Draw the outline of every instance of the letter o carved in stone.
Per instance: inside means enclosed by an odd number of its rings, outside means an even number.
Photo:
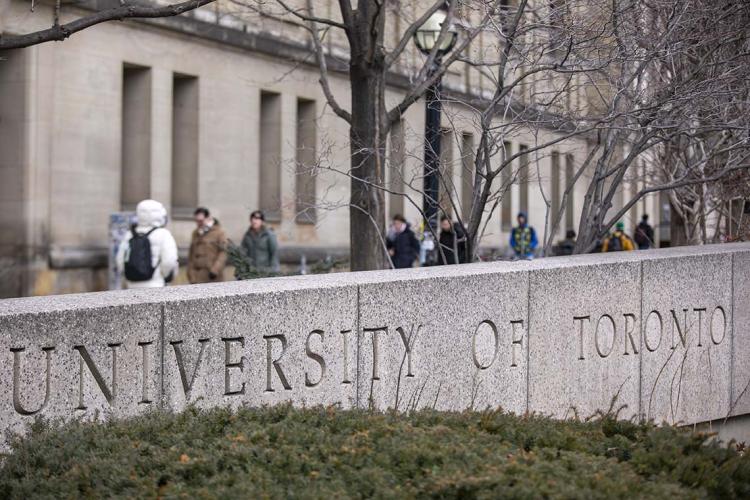
[[[491,320],[484,320],[479,324],[474,333],[472,339],[472,355],[475,366],[481,370],[488,369],[494,362],[498,354],[499,340],[497,327]],[[491,359],[487,362],[483,363],[479,358],[479,354],[477,350],[477,338],[481,333],[482,337],[491,336],[493,345]],[[481,349],[484,351],[487,349]]]
[[[595,333],[595,344],[598,355],[602,358],[606,358],[610,355],[614,347],[616,336],[616,325],[614,320],[611,316],[607,314],[603,314],[597,322]],[[605,353],[600,344],[600,328],[602,321],[605,317],[608,319],[612,326],[612,339],[609,347]]]
[[[713,343],[717,345],[721,343],[724,339],[726,334],[727,322],[726,314],[724,310],[721,306],[717,306],[712,313],[711,317],[710,326],[710,335]],[[721,338],[717,339],[715,335],[714,321],[717,316],[717,311],[720,311],[721,315],[720,314],[722,324],[721,331]]]
[[[650,352],[654,352],[659,346],[661,342],[663,331],[663,322],[661,314],[657,310],[652,310],[648,315],[644,327],[644,340],[646,347]],[[655,315],[658,320],[659,336],[655,346],[652,346],[649,341],[649,326],[652,315]]]

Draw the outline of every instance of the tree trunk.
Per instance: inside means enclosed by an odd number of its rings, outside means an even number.
[[[473,262],[477,256],[483,214],[488,200],[493,178],[488,178],[487,173],[489,168],[487,160],[489,156],[488,149],[489,134],[485,125],[483,129],[474,162],[474,181],[472,189],[472,203],[470,211],[470,215],[466,224],[466,256],[467,262]]]
[[[688,240],[686,233],[686,220],[681,216],[677,210],[672,209],[670,216],[670,246],[684,246],[687,244]]]
[[[385,203],[384,191],[374,186],[384,186],[385,149],[387,132],[384,101],[384,72],[365,65],[353,58],[353,62],[350,68],[350,82],[352,94],[352,104],[350,136],[351,160],[351,194],[350,227],[351,271],[355,271],[385,269],[388,256],[385,249]]]

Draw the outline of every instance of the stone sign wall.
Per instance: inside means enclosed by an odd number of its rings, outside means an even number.
[[[750,412],[750,243],[673,249],[407,270],[294,277],[182,287],[5,300],[0,302],[0,422],[5,430],[20,432],[37,417],[70,419],[132,416],[156,408],[180,410],[191,404],[201,407],[274,404],[289,401],[295,404],[407,409],[429,407],[445,410],[498,407],[518,413],[530,411],[556,416],[589,416],[600,410],[619,409],[621,417],[694,424]]]

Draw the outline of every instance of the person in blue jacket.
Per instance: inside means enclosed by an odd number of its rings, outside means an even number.
[[[535,250],[538,244],[537,237],[534,228],[527,224],[527,217],[525,212],[520,212],[517,217],[518,226],[514,228],[511,233],[510,242],[511,248],[513,249],[515,258],[529,260],[533,259]]]

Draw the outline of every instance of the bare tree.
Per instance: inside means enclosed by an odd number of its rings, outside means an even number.
[[[606,110],[609,122],[597,132],[598,157],[590,159],[593,168],[579,224],[576,252],[589,252],[616,222],[646,194],[669,190],[674,199],[675,190],[694,185],[704,186],[750,166],[749,124],[746,113],[748,101],[748,47],[746,26],[750,18],[750,9],[747,4],[728,1],[671,1],[617,2],[611,12],[609,34],[616,48],[614,56],[599,74],[603,85],[595,84],[599,106]],[[614,197],[621,190],[623,180],[645,158],[652,160],[651,166],[666,168],[668,175],[651,175],[644,187],[631,195],[617,210],[612,210]]]
[[[702,140],[695,140],[693,144],[679,149],[671,145],[657,149],[658,158],[654,163],[648,181],[655,183],[669,184],[681,179],[694,181],[667,191],[671,210],[672,245],[699,244],[722,241],[722,226],[727,224],[742,225],[742,220],[731,221],[732,212],[736,207],[736,199],[741,202],[750,196],[750,170],[742,167],[747,165],[748,155],[746,151],[726,150],[710,141],[717,137],[708,137]],[[741,218],[744,212],[740,209],[738,214]],[[720,154],[711,154],[718,150]],[[733,173],[728,171],[737,168]]]
[[[498,0],[474,2],[481,13],[476,23],[458,22],[458,38],[454,50],[442,60],[438,57],[438,47],[450,35],[449,28],[453,23],[459,2],[439,0],[430,3],[420,16],[411,20],[392,50],[387,50],[384,38],[388,16],[385,2],[377,0],[358,0],[354,6],[349,0],[338,1],[338,16],[324,17],[318,14],[311,0],[301,7],[296,7],[283,0],[275,0],[279,10],[275,13],[264,10],[265,15],[287,16],[300,21],[309,32],[320,75],[320,84],[329,106],[338,116],[349,124],[351,163],[346,175],[350,178],[350,242],[352,270],[382,269],[388,258],[382,244],[385,222],[385,198],[386,140],[392,125],[401,119],[402,114],[424,94],[460,56],[482,29],[492,22],[502,1]],[[439,9],[448,6],[447,16],[434,49],[424,57],[422,64],[411,77],[409,87],[396,105],[387,110],[385,99],[385,91],[416,31]],[[322,39],[328,30],[338,30],[344,33],[346,55],[343,57],[347,66],[352,99],[348,111],[330,91],[328,63],[330,55]],[[259,12],[264,2],[245,0],[242,4]]]
[[[750,18],[750,8],[745,3],[700,1],[612,2],[586,0],[536,5],[521,1],[496,23],[494,33],[500,56],[495,61],[479,60],[468,61],[493,80],[495,91],[490,101],[475,105],[480,140],[474,155],[471,211],[458,220],[467,235],[467,252],[474,257],[488,221],[517,175],[519,158],[549,156],[561,142],[576,139],[590,143],[585,156],[575,167],[555,207],[537,174],[542,197],[547,207],[543,253],[548,256],[574,190],[583,188],[586,193],[579,222],[576,252],[589,252],[642,197],[666,190],[680,214],[681,207],[702,238],[688,237],[689,243],[708,239],[705,221],[713,205],[717,210],[726,203],[718,197],[727,192],[717,188],[723,179],[747,178],[750,156],[748,36],[746,26]],[[540,138],[526,150],[507,155],[503,144],[524,131]],[[637,166],[648,165],[641,187],[624,196],[624,182],[639,174]],[[447,210],[457,213],[458,193],[454,192]],[[573,103],[569,95],[583,92],[584,99]],[[684,200],[693,192],[697,201],[690,201],[690,212]],[[450,193],[452,182],[443,178],[444,189]],[[708,204],[708,192],[716,198]],[[616,207],[616,196],[623,197]]]
[[[513,170],[522,158],[543,155],[562,142],[591,133],[596,125],[596,120],[590,121],[577,120],[574,107],[566,102],[570,94],[577,91],[575,77],[592,70],[574,56],[588,40],[588,26],[574,23],[570,18],[567,5],[553,3],[538,5],[522,0],[514,7],[508,7],[494,25],[493,35],[500,56],[496,59],[469,61],[492,81],[494,89],[492,98],[476,107],[479,140],[473,158],[471,209],[458,221],[466,237],[466,260],[473,260],[477,254],[481,238],[494,211],[501,204],[518,172]],[[532,134],[537,139],[526,149],[510,155],[505,146],[507,141],[522,133]],[[543,137],[543,132],[552,132],[551,137]],[[528,161],[519,168],[528,168]]]
[[[441,211],[456,216],[460,230],[466,237],[464,260],[471,261],[477,257],[481,242],[497,209],[501,206],[511,187],[522,176],[541,180],[545,174],[539,171],[539,159],[549,155],[559,147],[572,140],[584,143],[612,121],[607,115],[583,115],[578,98],[570,99],[582,91],[586,75],[603,70],[609,59],[591,60],[583,56],[603,35],[595,19],[579,15],[571,2],[546,4],[520,0],[517,4],[504,6],[484,31],[486,52],[465,55],[459,59],[490,82],[491,95],[479,97],[447,93],[444,97],[446,106],[454,109],[453,120],[473,124],[473,132],[478,138],[476,146],[471,152],[462,151],[462,157],[471,157],[471,162],[462,162],[463,175],[470,183],[469,201],[461,200],[465,186],[456,186],[450,175],[440,170],[441,198]],[[513,152],[506,146],[521,136],[531,139],[524,149]],[[553,213],[558,218],[563,215],[552,210],[552,202],[541,189],[547,205],[546,227],[552,226]],[[597,147],[594,147],[574,178],[578,180]],[[418,190],[418,185],[410,184],[411,190]],[[533,163],[538,171],[532,174]]]

